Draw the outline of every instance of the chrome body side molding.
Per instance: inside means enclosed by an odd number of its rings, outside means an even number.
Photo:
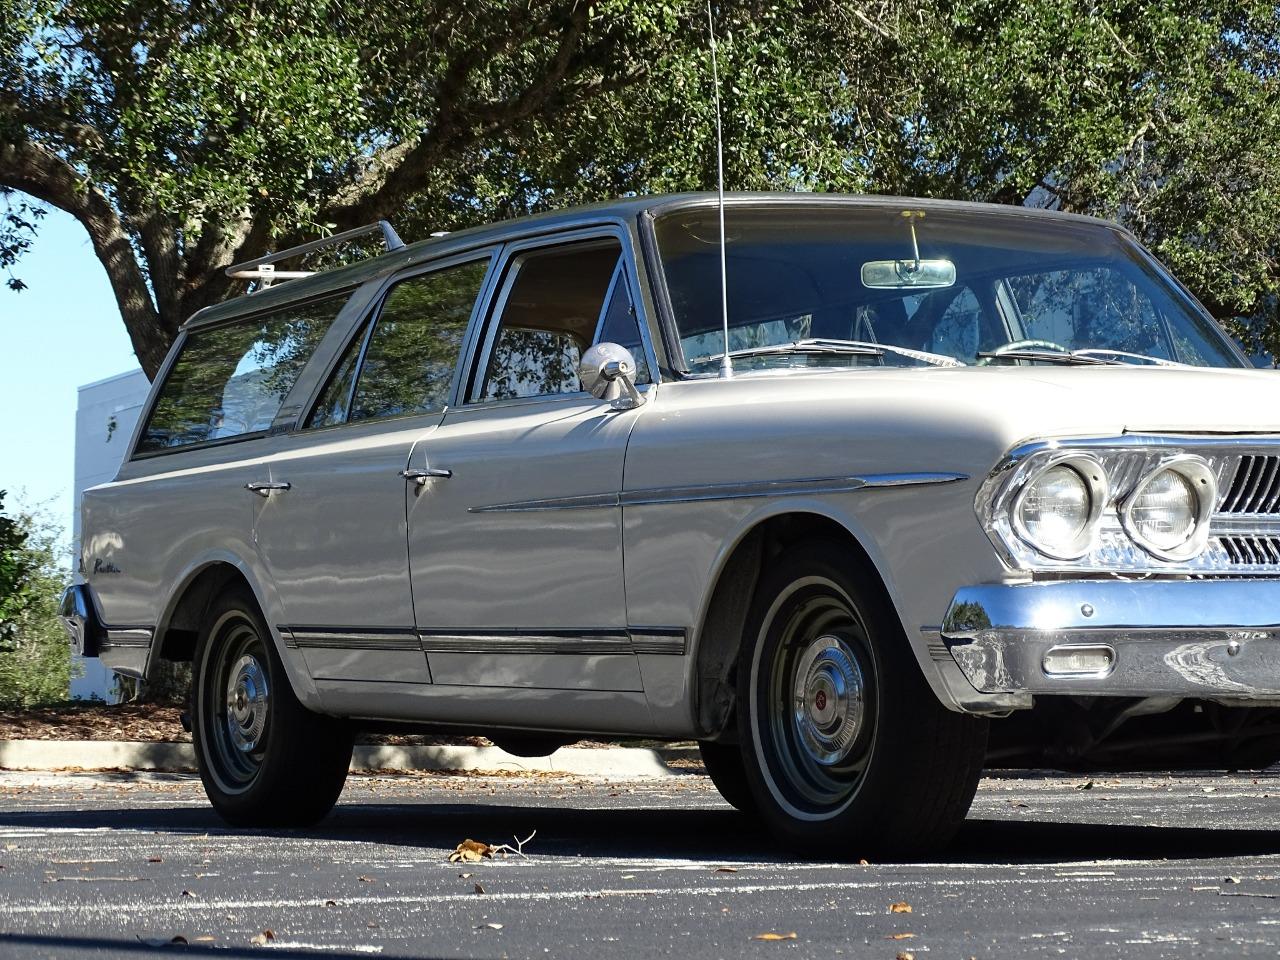
[[[425,653],[579,655],[638,654],[683,656],[687,651],[688,629],[680,627],[635,627],[624,630],[560,630],[546,631],[476,630],[418,631],[412,628],[382,627],[295,626],[277,625],[286,647],[293,649],[372,651],[391,651],[420,650]]]
[[[420,648],[418,637],[412,629],[391,628],[287,626],[278,626],[287,647],[295,649],[358,649],[383,651],[416,650]]]
[[[578,509],[595,509],[627,506],[828,494],[850,492],[868,488],[898,487],[950,483],[969,479],[965,473],[920,472],[916,473],[890,473],[854,476],[645,488],[613,494],[595,494],[583,496],[510,502],[469,508],[470,513],[505,512],[525,512]]]

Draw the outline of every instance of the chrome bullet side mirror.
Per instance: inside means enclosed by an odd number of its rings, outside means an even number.
[[[609,401],[614,410],[627,410],[637,408],[646,401],[636,388],[634,380],[637,368],[633,355],[625,348],[617,344],[604,342],[589,348],[580,359],[578,371],[583,387],[595,397]]]

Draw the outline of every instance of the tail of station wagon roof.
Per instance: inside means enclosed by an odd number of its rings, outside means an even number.
[[[514,753],[542,754],[581,736],[695,739],[723,797],[788,839],[856,853],[917,853],[942,845],[963,819],[984,764],[1239,766],[1280,760],[1280,393],[1273,375],[1253,370],[1204,310],[1123,230],[1102,221],[1022,209],[882,198],[740,195],[729,197],[724,235],[727,293],[722,304],[718,210],[710,195],[632,199],[404,244],[386,227],[387,253],[352,266],[272,284],[272,270],[302,249],[232,269],[259,278],[257,292],[201,311],[185,325],[158,379],[119,477],[84,496],[82,583],[64,597],[64,617],[76,646],[123,674],[144,678],[164,659],[193,663],[191,719],[202,778],[215,809],[232,824],[306,824],[326,815],[344,784],[354,730],[367,723],[484,733]]]

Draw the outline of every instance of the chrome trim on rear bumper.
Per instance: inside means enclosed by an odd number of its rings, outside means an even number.
[[[982,694],[1143,696],[1168,695],[1242,701],[1280,699],[1280,580],[1243,579],[1237,580],[1125,581],[1119,580],[979,585],[957,591],[940,631],[952,658],[975,689]],[[1092,648],[1109,647],[1116,651],[1113,667],[1097,674],[1048,674],[1042,666],[1048,650],[1064,647]]]
[[[74,584],[65,589],[59,604],[58,616],[69,638],[74,652],[83,657],[97,657],[105,635],[105,631],[98,617],[90,589],[86,584]]]

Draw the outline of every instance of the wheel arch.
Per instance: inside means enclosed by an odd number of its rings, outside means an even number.
[[[809,539],[822,539],[836,542],[849,551],[850,557],[895,612],[897,608],[881,565],[864,544],[850,518],[842,517],[817,502],[755,515],[725,544],[714,565],[693,642],[689,688],[693,696],[693,719],[701,734],[713,738],[724,732],[731,732],[736,700],[735,668],[742,643],[745,621],[760,577],[770,560],[792,544]]]
[[[296,696],[306,705],[315,701],[315,691],[304,665],[293,656],[297,651],[287,649],[269,614],[271,607],[267,596],[252,567],[235,554],[219,551],[205,556],[189,565],[176,580],[177,586],[169,592],[169,599],[157,622],[145,673],[149,677],[160,661],[189,662],[193,660],[202,620],[212,600],[232,585],[241,585],[251,592],[268,626],[271,641],[276,647]]]

